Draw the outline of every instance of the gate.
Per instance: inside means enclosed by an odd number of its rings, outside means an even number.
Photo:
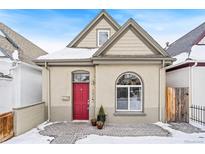
[[[12,112],[7,113],[1,114],[0,115],[0,143],[12,137],[14,133],[13,132],[13,116]]]
[[[188,88],[173,88],[169,87],[167,88],[166,97],[166,118],[168,122],[189,122],[189,101],[188,92]]]

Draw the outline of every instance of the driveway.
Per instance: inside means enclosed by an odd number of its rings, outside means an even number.
[[[150,136],[169,136],[170,134],[168,131],[154,124],[135,124],[131,125],[113,124],[106,124],[103,128],[102,130],[98,130],[96,127],[92,127],[90,123],[81,123],[63,122],[59,122],[61,123],[56,123],[45,127],[44,130],[40,131],[40,134],[46,136],[54,137],[54,140],[51,141],[51,144],[73,144],[78,140],[84,138],[89,135],[93,134],[102,136],[103,135],[110,136],[123,137]]]

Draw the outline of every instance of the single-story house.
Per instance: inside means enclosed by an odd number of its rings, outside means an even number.
[[[60,121],[89,120],[96,116],[101,105],[103,106],[107,115],[107,122],[112,123],[135,123],[156,122],[165,118],[165,97],[166,75],[164,67],[171,64],[173,60],[157,42],[138,24],[133,19],[129,19],[126,23],[121,26],[103,9],[67,46],[62,50],[39,57],[35,61],[37,65],[42,66],[43,72],[43,99],[46,103],[48,115],[48,119],[52,121]]]
[[[173,64],[173,65],[167,67],[166,70],[167,77],[166,81],[168,87],[179,88],[188,88],[188,101],[187,101],[189,108],[187,108],[186,114],[188,115],[190,119],[194,119],[198,118],[198,121],[202,122],[203,119],[204,125],[205,123],[205,118],[201,119],[199,116],[205,116],[204,90],[205,84],[205,29],[205,23],[203,23],[197,27],[174,42],[168,46],[167,51],[171,56],[177,59]],[[198,115],[193,115],[195,111]],[[202,109],[204,110],[203,112],[202,112],[201,108]]]
[[[19,134],[33,127],[38,123],[44,121],[43,106],[45,105],[39,105],[43,108],[41,110],[38,104],[42,102],[42,68],[34,64],[32,60],[40,56],[47,54],[44,50],[40,48],[22,36],[4,24],[0,22],[0,114],[8,112],[14,112],[14,119],[15,135]],[[39,114],[39,117],[35,116]]]

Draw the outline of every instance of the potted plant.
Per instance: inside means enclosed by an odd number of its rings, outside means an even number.
[[[97,123],[96,124],[98,129],[102,129],[104,124],[102,121],[97,121]]]
[[[91,119],[91,122],[92,126],[96,126],[97,119],[96,118],[92,118],[94,119]]]
[[[99,108],[99,112],[97,116],[97,121],[100,121],[104,123],[106,119],[106,114],[105,114],[103,106],[101,104],[100,110]]]

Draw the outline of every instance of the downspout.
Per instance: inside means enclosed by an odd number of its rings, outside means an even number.
[[[96,65],[94,65],[94,86],[93,84],[94,88],[94,93],[93,91],[94,97],[93,96],[94,100],[93,98],[94,102],[94,118],[96,115]]]
[[[160,87],[159,94],[159,106],[158,104],[159,108],[158,106],[159,113],[158,111],[158,117],[159,121],[162,121],[162,97],[161,99],[162,95],[162,91],[161,80],[161,72],[163,68],[164,70],[165,64],[165,60],[162,60],[162,67],[160,68],[159,75],[159,89]]]
[[[47,72],[47,99],[48,107],[47,105],[48,109],[48,114],[47,112],[48,116],[47,122],[50,122],[51,118],[51,112],[50,97],[50,70],[47,63],[46,61],[44,67],[46,68]]]
[[[198,62],[196,60],[194,64],[194,65],[189,68],[189,89],[190,87],[189,94],[190,92],[189,97],[189,101],[190,99],[189,107],[192,103],[193,105],[193,69],[197,66]]]

